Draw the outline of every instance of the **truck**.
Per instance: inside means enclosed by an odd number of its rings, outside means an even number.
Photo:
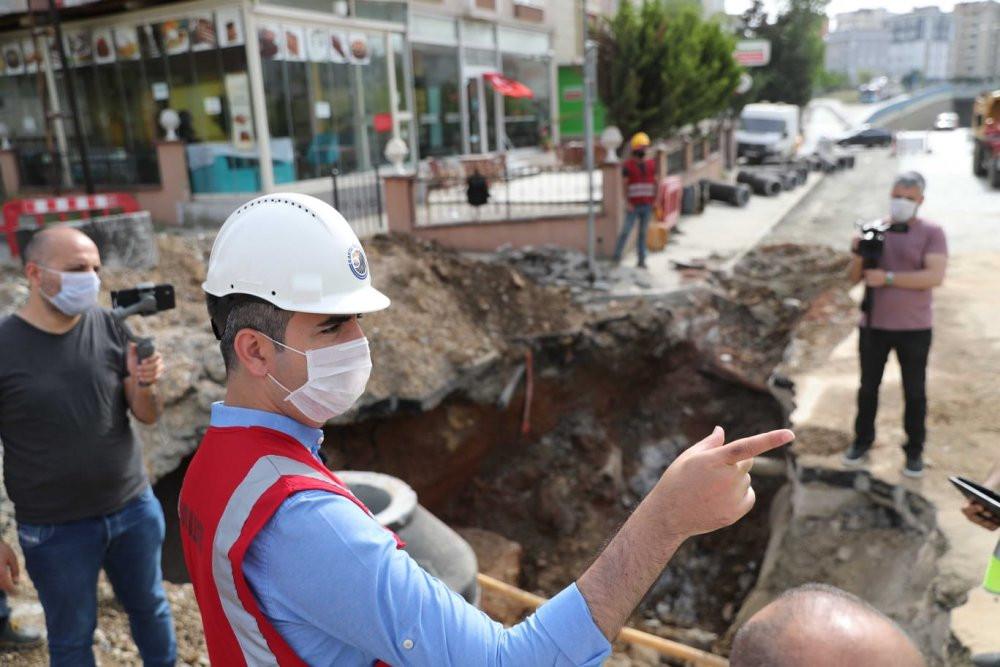
[[[798,106],[784,103],[753,103],[745,106],[741,112],[739,128],[735,132],[738,156],[746,158],[748,162],[758,163],[768,160],[786,160],[794,157],[801,141],[800,130],[800,110]]]
[[[989,92],[983,92],[975,98],[971,125],[973,140],[973,173],[977,176],[986,176],[990,186],[995,189],[1000,189],[1000,89]]]

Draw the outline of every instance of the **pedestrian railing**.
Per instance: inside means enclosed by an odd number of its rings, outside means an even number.
[[[468,167],[462,172],[439,175],[417,176],[415,187],[415,225],[420,226],[444,225],[458,223],[521,220],[555,217],[584,215],[588,213],[588,183],[590,187],[595,209],[599,213],[603,205],[603,182],[601,170],[596,169],[588,176],[588,172],[580,167],[550,166],[528,166],[512,168],[505,166],[500,170],[485,174]]]

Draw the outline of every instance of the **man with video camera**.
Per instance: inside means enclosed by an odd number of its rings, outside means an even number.
[[[163,372],[163,361],[157,352],[140,361],[122,323],[96,304],[100,288],[98,248],[87,235],[70,227],[50,227],[37,232],[24,249],[24,269],[31,291],[23,308],[0,322],[0,426],[6,489],[14,504],[19,540],[27,569],[45,614],[51,665],[95,665],[92,645],[97,619],[97,581],[103,568],[130,621],[133,636],[145,665],[172,666],[177,658],[171,611],[162,584],[160,557],[165,528],[163,512],[146,476],[141,447],[129,422],[128,411],[147,424],[155,421],[160,410],[155,387]],[[2,567],[16,577],[18,567],[12,552],[4,547]]]
[[[850,466],[862,465],[874,441],[879,388],[889,353],[894,349],[901,368],[904,397],[904,428],[906,433],[904,475],[913,478],[922,477],[926,411],[926,369],[932,337],[932,290],[943,283],[947,262],[947,244],[942,227],[917,217],[917,211],[924,199],[925,180],[918,172],[908,171],[897,176],[892,187],[889,219],[867,224],[852,242],[853,257],[848,272],[852,285],[863,279],[866,287],[860,324],[859,348],[861,379],[857,400],[854,441],[843,456],[843,464]]]

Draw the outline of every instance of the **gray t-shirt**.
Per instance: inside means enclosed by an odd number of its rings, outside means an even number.
[[[128,374],[126,362],[127,338],[108,312],[95,306],[84,313],[75,327],[63,335],[44,332],[13,314],[0,322],[0,439],[3,445],[4,478],[8,494],[15,506],[15,517],[20,523],[53,524],[98,516],[118,510],[141,493],[147,485],[141,447],[131,428],[122,380]]]
[[[932,328],[933,314],[932,289],[912,289],[895,286],[886,286],[875,289],[871,327],[877,329],[899,331],[927,330]],[[907,232],[886,232],[883,253],[879,263],[879,269],[900,273],[919,271],[926,268],[925,257],[930,254],[947,255],[947,243],[942,227],[918,218],[909,223]],[[865,315],[861,315],[860,326],[865,326]]]

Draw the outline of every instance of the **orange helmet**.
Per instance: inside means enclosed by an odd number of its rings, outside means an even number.
[[[649,136],[644,132],[639,131],[633,135],[630,141],[630,146],[632,150],[637,150],[649,146],[651,143]]]

